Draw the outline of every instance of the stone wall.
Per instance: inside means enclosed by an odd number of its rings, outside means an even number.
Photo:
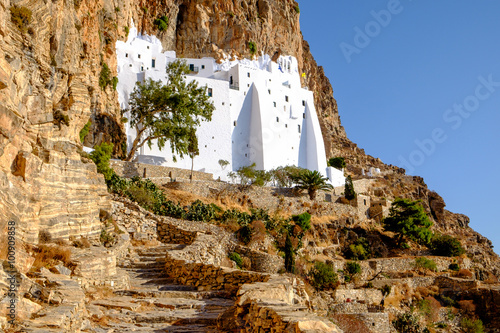
[[[251,270],[258,272],[265,272],[274,274],[284,268],[284,259],[278,256],[269,254],[261,251],[257,251],[244,246],[239,245],[235,245],[233,249],[230,249],[231,252],[236,252],[241,255],[250,259],[251,261]]]
[[[167,178],[174,182],[177,179],[190,179],[191,174],[190,170],[148,164],[129,162],[118,160],[111,160],[110,165],[120,177],[131,178],[135,176],[139,176],[145,178]],[[208,173],[193,171],[193,180],[213,180],[213,175]]]

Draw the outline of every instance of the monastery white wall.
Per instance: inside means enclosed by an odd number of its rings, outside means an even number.
[[[280,166],[295,165],[312,170],[317,170],[329,178],[335,186],[344,184],[343,173],[327,168],[325,149],[318,118],[314,106],[314,97],[312,92],[301,88],[297,59],[289,56],[279,58],[277,63],[271,61],[267,54],[256,60],[225,61],[221,64],[216,63],[213,58],[185,59],[192,72],[187,77],[187,81],[196,80],[200,86],[208,86],[215,109],[211,122],[203,122],[197,130],[200,154],[194,158],[194,170],[211,172],[217,177],[226,178],[228,172],[255,163],[258,169],[269,170]],[[117,42],[119,101],[122,109],[128,108],[129,97],[137,81],[142,81],[149,78],[166,81],[165,68],[167,63],[175,59],[175,52],[162,52],[161,43],[155,37],[138,36],[135,27],[131,28],[127,42]],[[154,144],[151,148],[145,146],[141,148],[137,155],[139,162],[191,169],[191,159],[187,156],[174,162],[174,157],[168,144],[161,152]],[[127,136],[129,148],[135,138],[135,130],[127,125]],[[218,163],[220,159],[226,160],[230,163],[223,171]]]

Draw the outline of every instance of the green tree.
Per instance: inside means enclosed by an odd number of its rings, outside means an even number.
[[[93,160],[97,167],[97,172],[102,173],[107,181],[111,179],[111,178],[114,173],[113,169],[109,166],[109,162],[113,149],[113,143],[104,143],[94,146],[94,151],[90,154],[90,158]]]
[[[344,195],[347,200],[352,200],[356,198],[356,194],[354,188],[354,187],[351,176],[349,175],[346,179],[345,184]]]
[[[465,252],[460,242],[457,238],[447,235],[434,235],[431,242],[431,248],[434,254],[441,256],[446,256],[450,257],[459,256]]]
[[[346,166],[345,159],[342,157],[336,157],[334,158],[330,158],[328,161],[328,165],[337,169],[340,170],[344,169]]]
[[[164,86],[161,81],[147,80],[143,83],[138,82],[130,97],[129,107],[130,117],[130,125],[136,130],[136,137],[125,161],[130,161],[138,149],[147,143],[150,148],[155,139],[160,150],[165,147],[166,141],[170,142],[172,153],[180,155],[189,154],[190,137],[202,121],[210,121],[215,108],[206,91],[207,87],[199,87],[196,81],[186,82],[186,76],[189,72],[189,68],[184,61],[177,60],[168,64],[166,69],[167,81]]]
[[[397,198],[391,205],[389,216],[383,220],[384,230],[398,233],[398,244],[401,245],[404,239],[407,238],[426,245],[431,241],[432,233],[429,228],[433,225],[432,224],[419,201],[413,201],[406,199]]]
[[[333,266],[327,264],[323,262],[316,261],[313,268],[308,273],[312,285],[317,289],[322,290],[332,288],[336,285],[338,281],[338,277],[334,270]]]
[[[311,200],[315,199],[318,191],[327,191],[333,189],[332,185],[327,183],[328,178],[324,177],[317,171],[304,170],[304,171],[297,175],[293,176],[293,181],[297,184],[296,187],[303,190],[307,190],[309,196]]]

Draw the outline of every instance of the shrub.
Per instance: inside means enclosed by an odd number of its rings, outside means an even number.
[[[391,291],[391,286],[386,284],[385,286],[384,284],[384,286],[380,288],[380,292],[381,291],[383,296],[389,295]]]
[[[460,268],[459,264],[455,263],[451,263],[449,266],[449,270],[455,271],[459,271],[460,269]]]
[[[248,47],[252,56],[253,55],[257,52],[257,47],[255,42],[251,41],[248,43]]]
[[[460,242],[457,238],[447,235],[435,235],[432,239],[431,244],[431,248],[434,254],[441,256],[446,256],[451,257],[458,256],[464,253],[466,251],[462,247]]]
[[[93,160],[97,167],[97,171],[102,174],[103,174],[107,182],[111,177],[114,173],[113,169],[109,165],[109,160],[111,159],[111,155],[113,150],[113,144],[104,142],[100,145],[94,146],[94,151],[90,154],[90,158]]]
[[[84,125],[84,126],[79,133],[80,140],[83,144],[85,136],[90,132],[91,124],[92,124],[90,120]]]
[[[351,277],[360,273],[361,273],[361,266],[356,262],[347,262],[346,265],[346,270],[347,272]]]
[[[344,195],[347,200],[352,200],[356,198],[356,195],[352,181],[351,175],[346,178],[345,184]]]
[[[106,63],[103,63],[99,77],[98,83],[102,90],[106,90],[105,89],[112,81],[110,77],[111,73],[111,71],[109,67]]]
[[[100,241],[103,245],[105,247],[109,247],[113,246],[116,242],[116,240],[115,235],[110,233],[104,228],[101,231],[100,237]]]
[[[362,237],[359,237],[354,243],[350,244],[346,250],[344,252],[344,256],[346,259],[357,260],[365,260],[370,258],[371,256],[371,248],[366,238]]]
[[[395,329],[400,333],[421,333],[422,330],[420,326],[419,321],[417,316],[410,312],[405,312],[407,313],[400,314],[392,323]]]
[[[299,5],[296,5],[295,8],[296,13],[299,14],[300,13],[300,9]]]
[[[62,261],[65,266],[69,266],[71,264],[70,260],[71,254],[71,250],[68,248],[56,245],[40,245],[33,249],[33,256],[35,259],[32,266],[31,271],[39,271],[41,267],[50,268],[58,264],[59,261]]]
[[[336,272],[334,270],[333,266],[327,264],[322,262],[316,261],[313,268],[308,273],[312,285],[317,289],[322,290],[332,288],[334,288],[338,281],[338,277]]]
[[[238,230],[238,238],[245,244],[251,243],[250,242],[252,238],[252,230],[250,225],[245,225]]]
[[[309,213],[305,212],[303,214],[297,215],[292,216],[292,220],[299,226],[301,227],[301,228],[304,232],[310,229],[311,227],[310,220],[311,222],[311,216]]]
[[[221,208],[214,204],[204,204],[201,200],[197,200],[189,206],[186,218],[192,221],[201,221],[208,222],[217,218],[217,213],[221,211]]]
[[[129,33],[130,30],[128,26],[125,26],[124,29],[124,31],[127,37],[128,37]]]
[[[113,77],[112,81],[111,82],[113,89],[114,90],[116,90],[118,82],[119,82],[118,79],[118,77]]]
[[[423,257],[419,257],[415,259],[415,268],[418,269],[423,269],[432,271],[436,272],[437,271],[437,267],[435,262],[433,260]]]
[[[26,32],[28,28],[28,26],[31,22],[32,16],[32,11],[26,7],[22,7],[12,6],[10,9],[11,16],[11,20],[22,32]]]
[[[465,317],[461,319],[461,326],[465,333],[484,333],[484,327],[482,322],[479,318],[475,320]]]
[[[231,11],[227,11],[226,14],[232,18],[234,18],[235,14]]]
[[[229,259],[230,259],[236,263],[237,267],[241,269],[243,266],[243,261],[241,257],[238,253],[234,252],[233,252],[229,255]]]
[[[132,184],[127,187],[126,191],[126,195],[133,201],[134,201],[139,204],[139,205],[145,209],[149,210],[153,208],[155,203],[155,200],[151,193],[146,189],[142,187],[135,184]]]
[[[154,23],[160,31],[162,31],[167,30],[169,21],[168,17],[164,15],[164,16],[161,17],[154,20]]]
[[[285,269],[287,272],[294,273],[295,271],[295,255],[292,242],[289,233],[287,233],[286,237],[284,250],[285,258]]]
[[[328,161],[328,165],[337,169],[340,170],[344,169],[346,166],[345,159],[342,157],[336,157],[334,158],[330,158]]]
[[[218,162],[222,169],[223,171],[230,163],[230,162],[226,160],[220,159]]]

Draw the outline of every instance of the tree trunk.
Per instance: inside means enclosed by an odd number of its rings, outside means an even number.
[[[190,181],[192,184],[193,178],[193,174],[194,162],[194,158],[193,154],[191,154],[191,158],[192,162],[191,169]]]

